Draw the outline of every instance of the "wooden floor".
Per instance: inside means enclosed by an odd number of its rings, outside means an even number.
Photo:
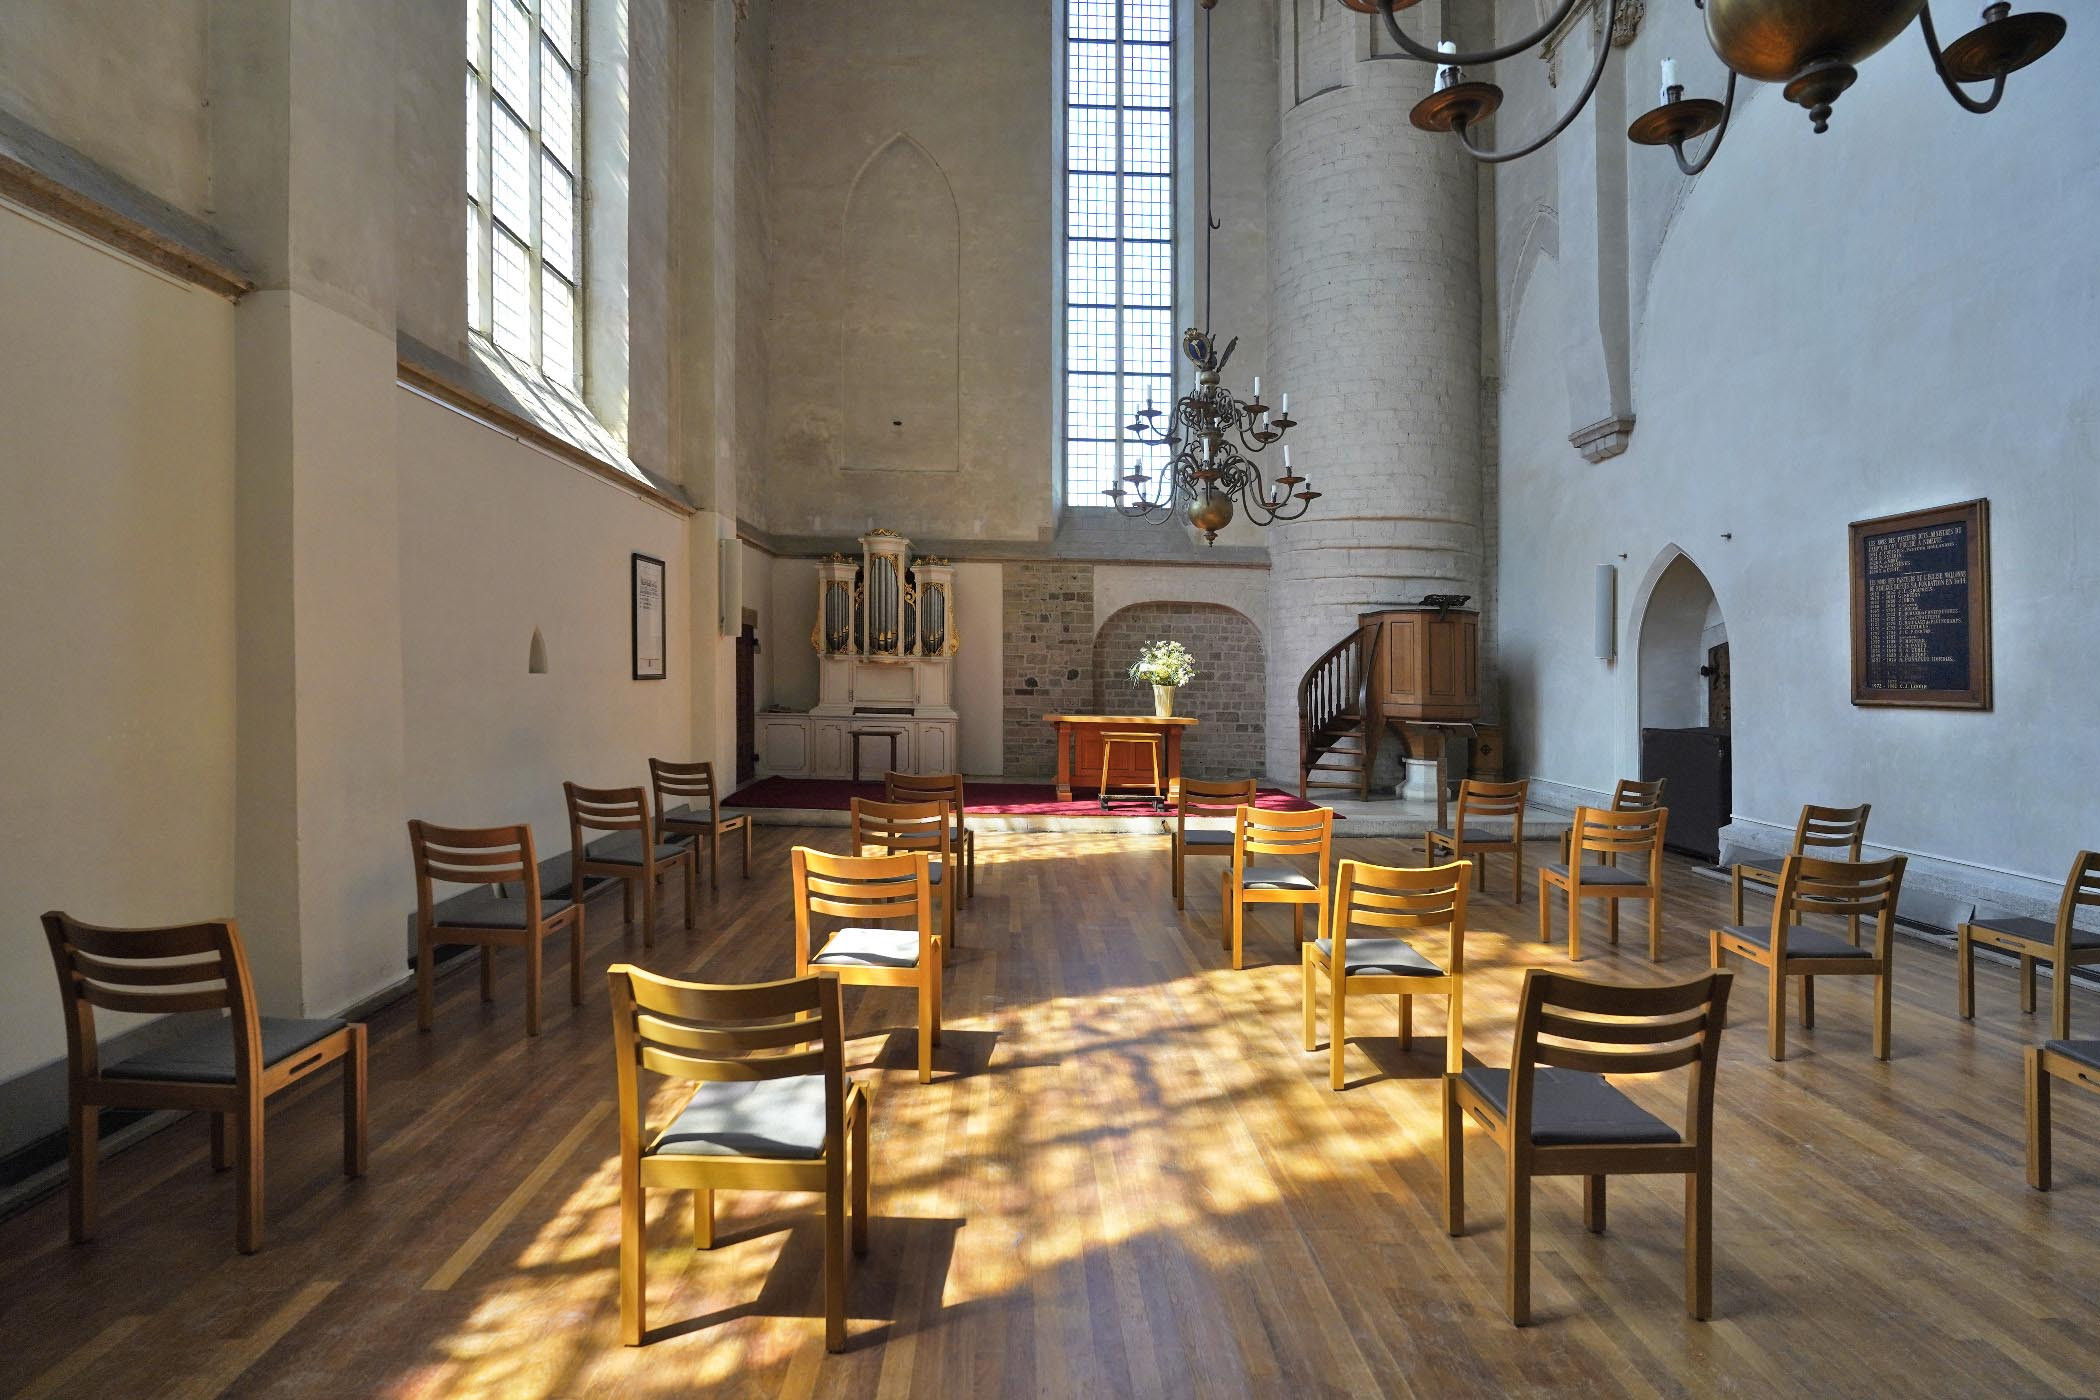
[[[820,1227],[809,1197],[724,1196],[721,1246],[694,1253],[683,1197],[652,1198],[651,1345],[617,1345],[615,1139],[604,965],[640,951],[621,931],[617,896],[594,904],[587,1005],[572,1014],[552,975],[546,1033],[523,1038],[519,957],[502,958],[494,1006],[480,1006],[471,970],[445,977],[435,1033],[418,1034],[408,1000],[373,1019],[370,1177],[340,1178],[333,1081],[283,1104],[269,1122],[269,1239],[254,1258],[232,1251],[233,1180],[210,1172],[204,1121],[193,1118],[107,1163],[100,1238],[68,1247],[60,1197],[0,1224],[0,1394],[117,1397],[1027,1395],[2091,1395],[2100,1392],[2100,1098],[2059,1091],[2056,1191],[2033,1193],[2022,1182],[2021,1045],[2044,1028],[2018,1012],[2010,973],[1985,969],[1974,1025],[1956,1020],[1950,956],[1900,942],[1893,1063],[1870,1059],[1868,985],[1825,980],[1815,1031],[1792,1030],[1788,1063],[1764,1058],[1762,984],[1739,979],[1719,1077],[1716,1319],[1694,1324],[1681,1311],[1681,1190],[1673,1179],[1615,1182],[1609,1235],[1585,1233],[1573,1180],[1538,1188],[1534,1327],[1514,1330],[1500,1314],[1502,1183],[1484,1137],[1468,1153],[1472,1234],[1451,1241],[1438,1222],[1440,1012],[1423,1012],[1413,1052],[1398,1052],[1390,998],[1358,1008],[1346,1093],[1328,1091],[1324,1057],[1299,1050],[1298,972],[1286,914],[1258,913],[1246,972],[1225,971],[1216,939],[1215,862],[1198,863],[1191,910],[1175,915],[1161,840],[1122,836],[982,837],[977,897],[964,911],[935,1083],[916,1084],[908,995],[849,991],[849,1064],[874,1087],[874,1246],[849,1286],[850,1351],[826,1355],[819,1312]],[[843,832],[762,828],[753,882],[728,877],[689,936],[673,892],[650,966],[718,982],[790,972],[786,850],[796,839],[836,850]],[[1533,941],[1535,883],[1515,908],[1498,857],[1495,894],[1475,899],[1468,1052],[1506,1063],[1513,992],[1525,966],[1566,966],[1562,947]],[[1633,980],[1672,979],[1704,965],[1705,927],[1725,910],[1726,890],[1672,861],[1665,964],[1651,967],[1637,916],[1615,951],[1592,919],[1587,973]],[[1412,863],[1398,841],[1339,839],[1345,856]],[[1632,1091],[1675,1122],[1676,1083],[1632,1081]],[[2074,1016],[2100,1027],[2100,1004],[2081,992]]]

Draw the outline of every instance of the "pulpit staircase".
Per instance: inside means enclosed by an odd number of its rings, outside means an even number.
[[[1299,796],[1304,799],[1311,789],[1353,789],[1359,801],[1368,798],[1371,768],[1376,758],[1378,727],[1368,722],[1371,668],[1379,630],[1375,624],[1358,628],[1320,656],[1304,673],[1298,689],[1299,735]]]

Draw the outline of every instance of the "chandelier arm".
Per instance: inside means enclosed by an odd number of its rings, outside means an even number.
[[[1395,0],[1381,0],[1381,16],[1393,40],[1407,55],[1420,61],[1444,65],[1472,66],[1490,64],[1534,47],[1560,27],[1582,0],[1564,0],[1551,18],[1531,34],[1509,44],[1473,53],[1442,53],[1419,43],[1400,28],[1395,11]]]
[[[1723,103],[1723,112],[1720,122],[1706,151],[1696,162],[1686,162],[1682,141],[1672,142],[1671,147],[1678,167],[1686,176],[1695,176],[1703,172],[1710,164],[1725,138],[1732,112],[1738,77],[1734,69],[1729,69]]]
[[[1608,38],[1616,21],[1621,0],[1609,0],[1603,30],[1597,42],[1597,50],[1588,79],[1570,107],[1550,129],[1533,141],[1518,149],[1501,152],[1485,150],[1473,144],[1463,120],[1452,127],[1468,153],[1484,164],[1498,164],[1522,158],[1536,152],[1559,136],[1587,106],[1599,83],[1612,47]]]
[[[2005,91],[2006,75],[2001,73],[1993,81],[1988,97],[1980,99],[1970,97],[1947,73],[1942,50],[1939,44],[1928,4],[1921,8],[1919,18],[1922,35],[1935,70],[1947,91],[1963,109],[1976,114],[1988,114],[1997,107]]]

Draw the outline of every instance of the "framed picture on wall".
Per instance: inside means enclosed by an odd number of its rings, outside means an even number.
[[[634,552],[631,556],[632,674],[636,680],[664,679],[666,675],[665,564],[661,559]]]
[[[1990,710],[1992,703],[1991,626],[1987,500],[1978,500],[1851,523],[1850,528],[1853,704],[1863,706],[1891,706]]]

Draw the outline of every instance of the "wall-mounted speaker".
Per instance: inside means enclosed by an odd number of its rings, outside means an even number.
[[[1597,565],[1594,572],[1594,654],[1600,660],[1613,661],[1616,654],[1616,568],[1612,564]]]

